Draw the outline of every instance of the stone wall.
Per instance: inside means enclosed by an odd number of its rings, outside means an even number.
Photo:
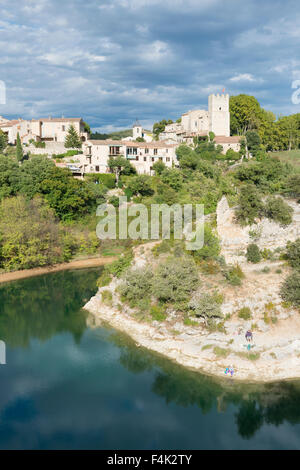
[[[31,154],[36,155],[47,155],[51,156],[54,154],[61,154],[65,153],[69,150],[73,150],[71,149],[66,149],[64,143],[58,142],[46,142],[46,147],[44,148],[37,148],[33,145],[28,145],[30,146],[26,147],[26,151],[29,151]]]

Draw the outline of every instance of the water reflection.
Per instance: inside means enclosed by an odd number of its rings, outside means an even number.
[[[31,340],[35,338],[45,342],[59,332],[71,332],[77,344],[86,328],[86,320],[85,315],[81,309],[84,304],[95,292],[95,282],[101,270],[70,271],[36,277],[1,285],[0,290],[0,331],[1,339],[5,341],[7,346],[28,348]]]
[[[288,382],[264,385],[244,384],[225,378],[220,380],[185,369],[158,355],[135,345],[129,337],[107,327],[92,330],[86,326],[93,323],[81,308],[96,291],[96,280],[100,273],[100,269],[57,273],[0,286],[0,337],[7,343],[9,355],[8,365],[0,368],[0,448],[175,448],[241,448],[261,445],[270,448],[289,448],[300,439],[300,382]]]
[[[165,399],[166,403],[174,403],[182,407],[186,407],[195,405],[200,408],[203,414],[207,414],[214,408],[223,414],[231,404],[237,408],[235,415],[235,421],[239,435],[246,440],[252,438],[262,426],[266,424],[278,426],[286,421],[294,425],[300,423],[300,382],[285,382],[266,384],[245,384],[229,380],[219,380],[183,368],[169,361],[142,348],[137,348],[134,343],[126,335],[112,333],[110,340],[120,348],[120,363],[131,372],[138,374],[151,369],[157,369],[151,391]]]

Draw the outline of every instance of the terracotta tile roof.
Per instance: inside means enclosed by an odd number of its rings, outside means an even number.
[[[123,146],[137,148],[173,148],[177,146],[177,144],[167,144],[160,141],[147,143],[145,142],[122,141],[107,140],[90,140],[89,139],[88,144],[99,146],[101,145],[104,146],[106,145],[111,146]]]
[[[41,118],[39,119],[32,119],[31,122],[41,122],[39,121],[46,122],[78,122],[82,121],[82,118]]]
[[[240,143],[240,141],[242,138],[242,136],[229,136],[231,137],[223,136],[215,136],[214,140],[216,144],[234,143]]]
[[[15,125],[21,123],[19,122],[23,122],[19,120],[13,120],[5,123],[1,123],[0,125],[1,129],[3,127],[13,127]]]

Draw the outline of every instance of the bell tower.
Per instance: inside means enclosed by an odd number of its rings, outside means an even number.
[[[229,100],[229,94],[224,94],[218,95],[211,94],[208,100],[209,122],[209,131],[213,132],[217,136],[223,136],[230,137],[230,123]]]
[[[139,137],[144,137],[143,129],[139,121],[137,119],[133,126],[133,139],[135,140]]]

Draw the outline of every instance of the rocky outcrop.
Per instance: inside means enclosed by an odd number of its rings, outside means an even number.
[[[274,248],[286,246],[287,241],[294,241],[300,237],[300,205],[293,201],[288,201],[288,204],[294,209],[293,222],[288,226],[284,227],[277,223],[268,219],[264,218],[256,224],[244,227],[240,226],[235,220],[235,209],[229,207],[226,197],[224,195],[217,207],[217,231],[221,242],[222,250],[222,254],[228,263],[238,262],[240,257],[246,251],[248,244],[254,241],[262,249],[267,249],[274,250]]]

